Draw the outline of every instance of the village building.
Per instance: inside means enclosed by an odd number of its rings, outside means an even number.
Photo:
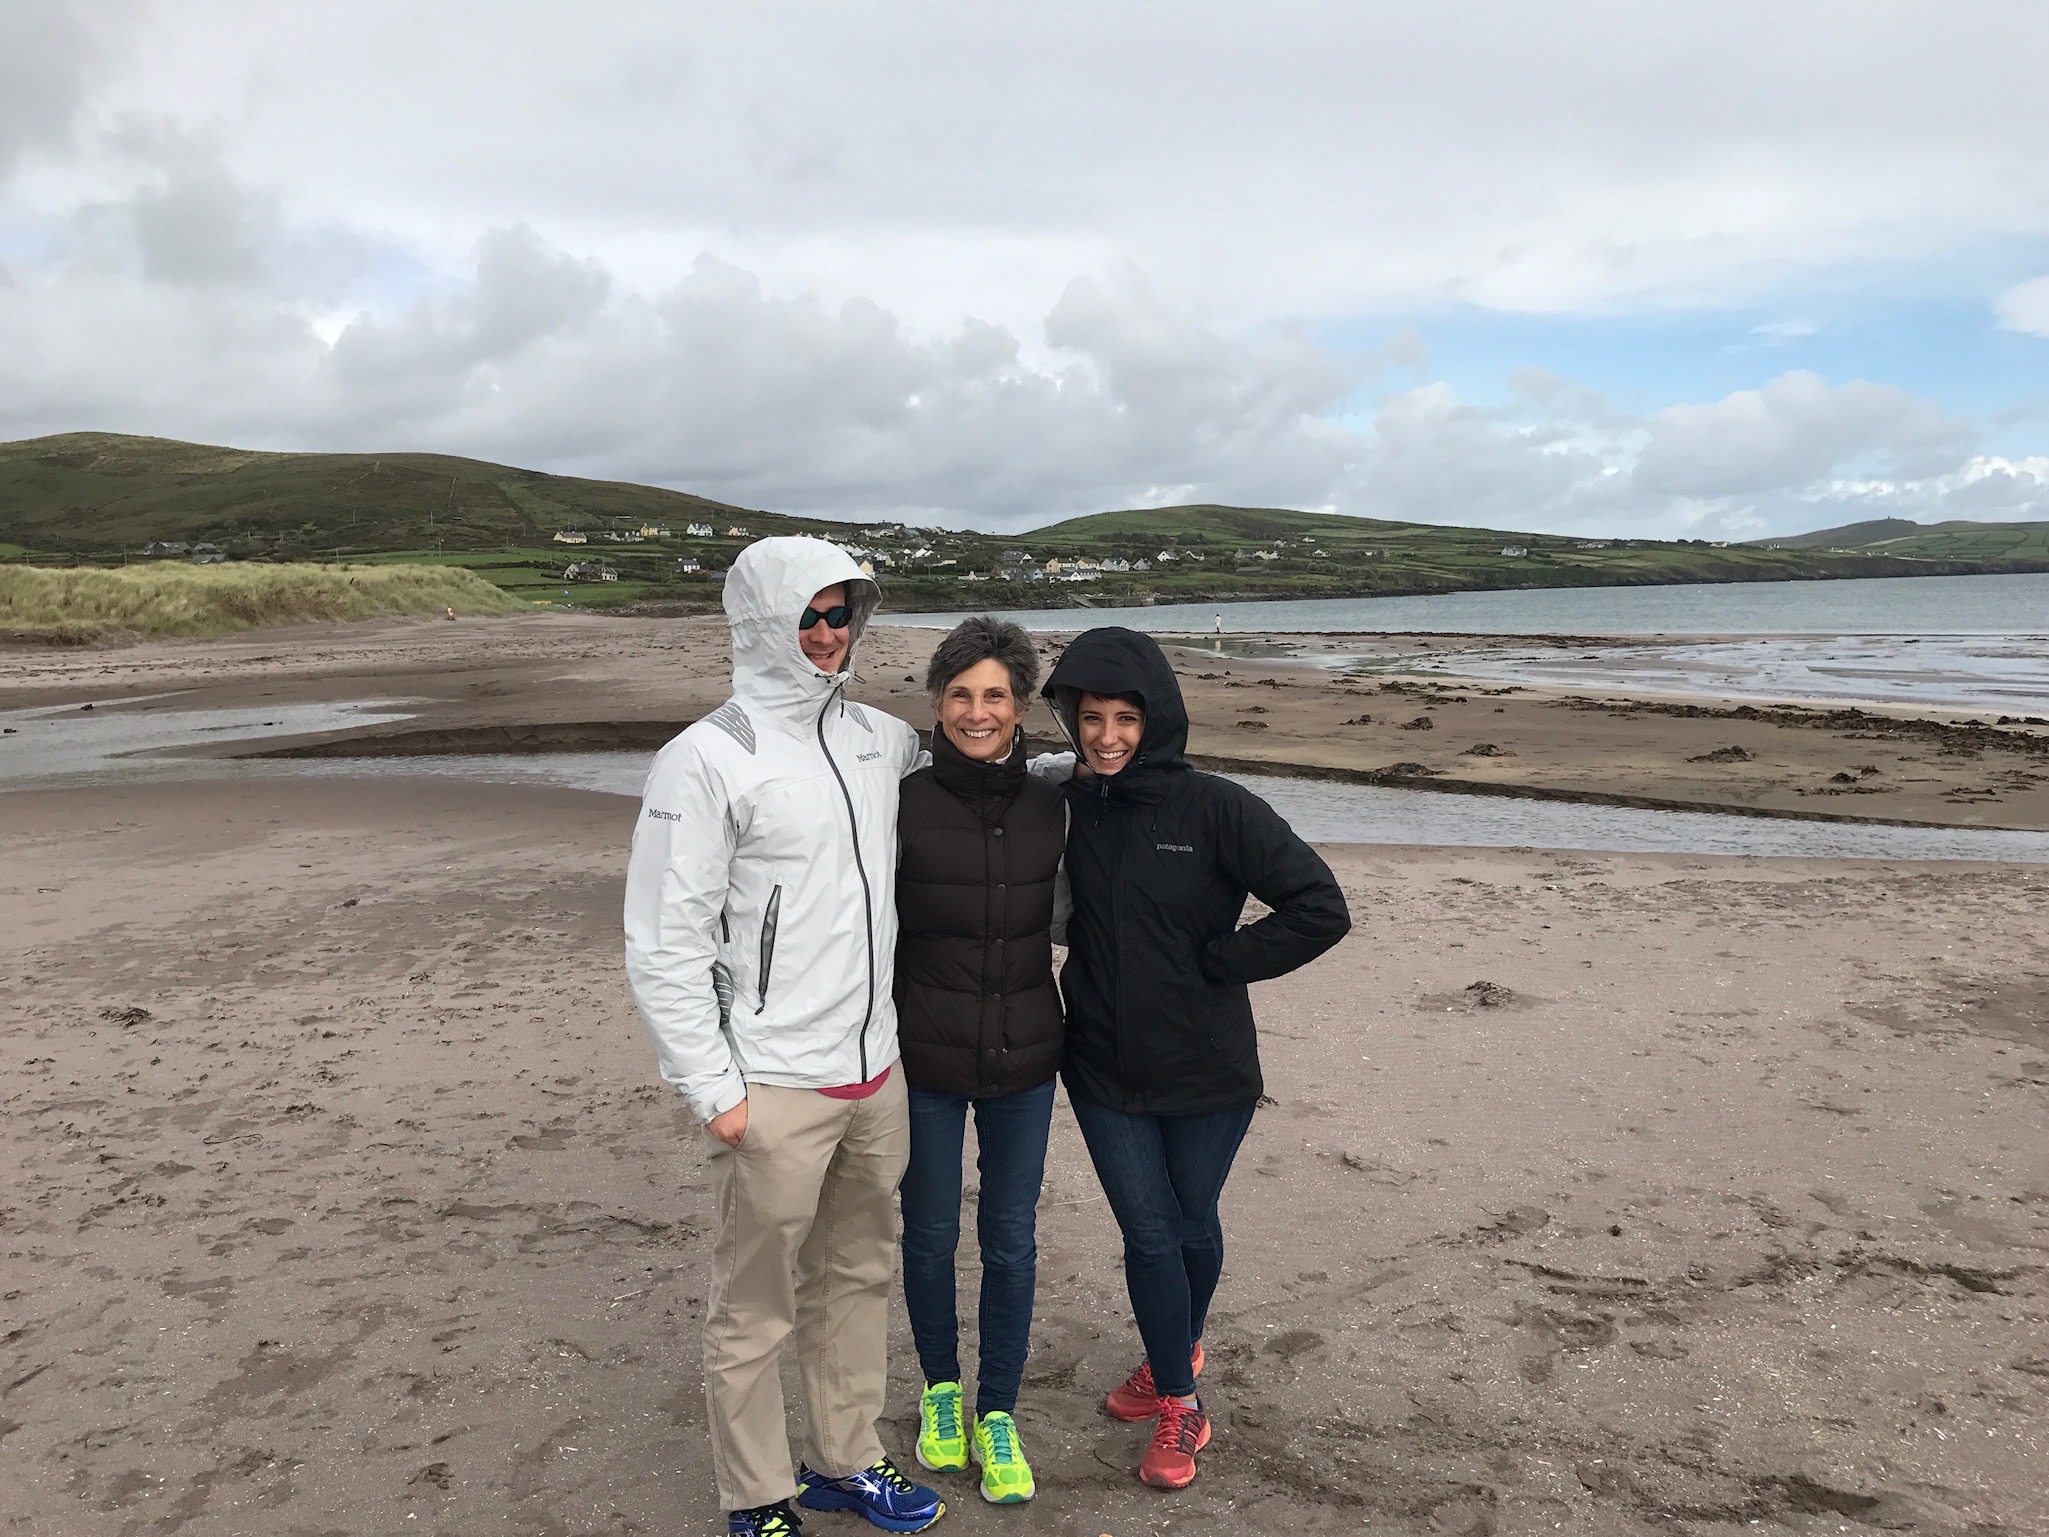
[[[1504,546],[1500,551],[1500,556],[1508,558],[1521,558],[1527,556],[1528,551],[1526,546]]]
[[[553,541],[567,545],[582,545],[588,543],[588,536],[585,532],[570,530],[556,531],[553,537]]]
[[[190,545],[184,540],[171,540],[167,541],[153,541],[146,546],[144,554],[149,557],[161,557],[182,556],[190,553]]]
[[[564,580],[583,582],[594,581],[616,581],[620,578],[617,570],[595,560],[571,563],[564,571]]]
[[[686,536],[696,538],[709,538],[713,536],[713,530],[711,524],[701,523],[691,523],[686,526]]]

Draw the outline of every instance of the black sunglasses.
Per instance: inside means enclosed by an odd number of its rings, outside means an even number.
[[[802,612],[799,623],[800,632],[808,630],[821,621],[834,629],[845,628],[849,623],[852,611],[850,605],[840,604],[821,611],[807,606]]]

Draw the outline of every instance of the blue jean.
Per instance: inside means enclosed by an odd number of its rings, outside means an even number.
[[[1055,1086],[1051,1080],[1039,1087],[1003,1096],[972,1099],[910,1087],[911,1155],[900,1190],[903,1219],[902,1249],[905,1301],[926,1382],[960,1381],[955,1257],[959,1242],[966,1115],[973,1106],[978,1146],[977,1232],[982,1264],[979,1315],[980,1354],[975,1414],[1014,1411],[1028,1349],[1036,1280],[1036,1207],[1043,1180]]]
[[[1126,1283],[1134,1315],[1160,1394],[1186,1397],[1194,1392],[1192,1350],[1204,1331],[1207,1313],[1222,1271],[1224,1248],[1218,1203],[1232,1164],[1253,1117],[1254,1107],[1203,1115],[1175,1116],[1132,1115],[1076,1099],[1071,1103],[1109,1203],[1123,1235]]]

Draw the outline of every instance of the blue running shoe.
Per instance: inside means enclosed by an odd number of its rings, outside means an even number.
[[[787,1501],[779,1501],[766,1506],[729,1512],[728,1537],[800,1537],[801,1520],[789,1507]]]
[[[945,1505],[935,1490],[915,1484],[902,1476],[886,1456],[867,1469],[831,1480],[799,1466],[797,1503],[807,1509],[823,1511],[854,1511],[864,1516],[872,1525],[894,1532],[916,1532],[928,1527],[945,1513]]]

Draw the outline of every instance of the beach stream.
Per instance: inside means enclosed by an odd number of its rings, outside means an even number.
[[[1470,795],[1263,775],[1232,775],[1279,810],[1302,836],[1315,842],[1418,846],[1525,848],[1780,857],[2049,862],[2049,833],[1766,818]],[[260,742],[408,719],[404,702],[382,701],[215,710],[137,709],[127,706],[0,711],[0,791],[87,785],[203,780],[454,778],[483,783],[553,786],[637,798],[653,755],[645,751],[566,751],[345,758],[276,758],[181,755],[227,742]]]

